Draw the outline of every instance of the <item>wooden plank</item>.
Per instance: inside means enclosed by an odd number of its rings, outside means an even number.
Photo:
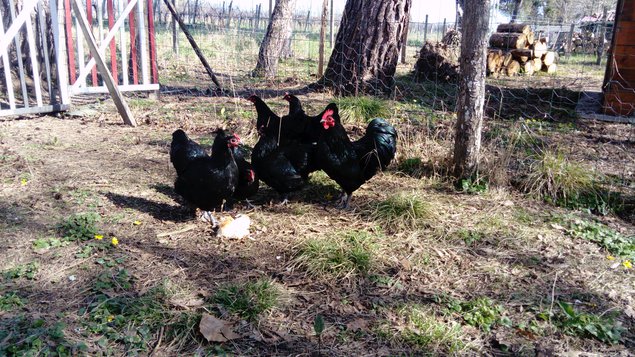
[[[84,46],[84,40],[81,31],[77,31],[77,38],[76,42],[77,48],[77,59],[76,57],[78,69],[79,68],[80,70],[84,65],[85,61]],[[85,85],[85,78],[77,78],[76,82],[80,82],[81,85]],[[75,17],[76,28],[79,28],[79,20]]]
[[[72,29],[72,22],[70,0],[64,0],[65,19],[65,23],[66,27],[65,30],[66,42],[68,58],[68,65],[70,73],[70,82],[73,83],[75,82],[77,77],[76,74],[75,56],[74,51]]]
[[[114,79],[115,83],[119,83],[118,78],[117,63],[117,59],[116,44],[113,36],[112,40],[110,40],[110,58],[112,71],[112,75]],[[112,32],[113,27],[115,22],[114,15],[113,0],[107,0],[107,4],[108,22],[109,32]]]
[[[44,62],[46,74],[46,80],[49,97],[52,98],[54,97],[52,86],[51,68],[49,58],[49,50],[46,36],[46,32],[47,26],[44,17],[45,16],[43,8],[40,1],[38,2],[37,9],[37,13],[39,25],[39,35],[41,40],[42,46],[42,57],[44,58]]]
[[[35,90],[36,96],[36,102],[38,107],[43,106],[43,102],[41,86],[42,86],[41,80],[39,72],[39,63],[37,57],[37,48],[34,34],[33,25],[31,21],[26,22],[27,37],[29,46],[29,55],[33,72],[33,85]]]
[[[148,11],[148,35],[150,47],[150,59],[151,69],[152,83],[159,83],[158,76],[157,55],[156,49],[155,30],[154,19],[152,11]],[[153,0],[147,0],[147,8],[152,10],[153,6]]]
[[[65,111],[69,109],[69,104],[53,104],[51,105],[47,105],[39,107],[21,108],[0,110],[0,116],[19,115],[37,114],[44,113],[58,112]]]
[[[80,27],[86,37],[90,51],[96,61],[98,69],[102,76],[103,80],[109,91],[110,95],[125,123],[132,126],[137,126],[136,122],[126,103],[117,87],[107,66],[98,50],[98,47],[94,38],[88,28],[88,23],[85,15],[81,10],[81,5],[80,0],[74,0],[72,4],[76,14],[80,19]]]
[[[145,32],[144,10],[143,9],[144,4],[143,0],[139,0],[137,6],[137,27],[139,36],[140,48],[141,61],[142,79],[142,84],[150,84],[149,75],[149,71],[148,56]]]
[[[160,89],[160,84],[142,84],[136,85],[130,84],[128,85],[119,85],[117,86],[120,92],[146,91],[155,91]],[[99,86],[95,87],[85,87],[79,88],[75,94],[96,94],[109,93],[108,87],[104,86]]]
[[[49,5],[52,22],[52,29],[54,41],[57,74],[61,104],[70,104],[70,98],[68,90],[68,63],[66,60],[66,52],[63,46],[65,42],[65,31],[63,1],[59,0],[49,0]],[[52,101],[55,102],[55,101],[52,97]]]
[[[5,80],[10,108],[12,110],[16,109],[15,97],[12,78],[9,61],[7,49],[6,47],[1,49],[0,54],[2,57]],[[0,16],[0,39],[4,34],[4,26],[2,16]]]
[[[91,33],[93,33],[93,22],[92,5],[92,1],[90,0],[86,0],[87,17],[88,23],[89,21]],[[97,80],[98,80],[97,75],[97,71],[95,67],[94,66],[91,72],[92,76],[92,83],[93,87],[98,85]],[[99,1],[101,0],[96,0]]]
[[[129,83],[128,61],[126,41],[126,34],[125,25],[118,30],[120,35],[120,50],[121,54],[122,76],[122,81],[123,85],[128,85]],[[123,0],[117,0],[118,15],[118,19],[124,19],[128,16],[124,12]]]
[[[132,63],[133,83],[138,85],[138,67],[137,60],[138,56],[136,42],[136,30],[135,13],[130,11],[129,18],[130,39],[131,47],[131,59]]]
[[[19,25],[18,30],[15,34],[13,38],[16,49],[18,64],[19,71],[18,76],[19,76],[22,93],[23,104],[26,108],[30,106],[28,94],[28,89],[26,85],[25,76],[25,70],[23,62],[22,52],[21,47],[22,40],[21,39],[21,34],[19,31],[24,24],[31,19],[30,17],[30,13],[33,9],[29,9],[27,14],[28,16],[23,23]],[[13,0],[9,0],[10,12],[12,20],[12,24],[11,26],[5,35],[10,41],[11,37],[10,31],[15,24],[20,22],[19,15],[16,19],[15,8]],[[20,14],[20,16],[24,15],[24,7],[23,10]]]
[[[119,28],[124,24],[127,15],[132,12],[137,0],[131,0],[115,23],[112,29],[108,32],[105,38],[101,41],[99,49],[100,53],[104,54],[109,45],[109,41],[115,37]],[[95,67],[95,59],[91,58],[85,66],[81,70],[78,78],[85,78],[90,70]],[[72,91],[76,90],[80,87],[80,83],[75,83],[72,87]]]

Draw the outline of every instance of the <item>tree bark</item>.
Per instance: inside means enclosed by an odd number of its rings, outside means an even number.
[[[404,38],[403,33],[409,20],[409,15],[412,0],[348,0],[346,4],[332,53],[324,75],[317,83],[321,86],[332,87],[337,94],[355,94],[359,92],[389,92],[392,88],[400,50]]]
[[[469,0],[465,5],[464,26],[462,32],[462,39],[460,63],[460,79],[457,106],[458,115],[457,119],[454,152],[454,173],[458,180],[457,182],[473,177],[477,171],[480,157],[481,135],[485,89],[486,52],[487,48],[487,37],[490,7],[490,0]]]
[[[292,17],[295,5],[295,0],[277,0],[267,30],[266,34],[261,44],[259,52],[257,65],[253,72],[253,76],[269,78],[274,78],[277,73],[278,62],[284,48],[286,40],[291,36],[291,32],[293,17]]]

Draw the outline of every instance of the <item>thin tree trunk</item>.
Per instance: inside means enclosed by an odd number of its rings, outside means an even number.
[[[460,75],[459,92],[457,106],[458,117],[457,118],[454,153],[454,172],[459,181],[470,178],[477,172],[479,161],[479,154],[481,143],[481,135],[485,89],[487,37],[490,7],[490,0],[471,0],[466,2],[463,23],[460,65]]]
[[[346,4],[331,57],[324,75],[317,83],[321,86],[331,87],[339,94],[354,94],[360,91],[367,92],[389,92],[392,88],[400,50],[404,38],[403,33],[409,18],[409,13],[411,6],[411,0],[348,0]]]
[[[516,0],[514,4],[514,8],[513,8],[511,16],[510,23],[515,23],[517,19],[521,9],[523,0]]]
[[[328,10],[328,0],[323,0],[323,5],[321,19],[319,46],[318,72],[318,76],[323,76],[324,54],[324,47],[326,28],[326,22]]]
[[[264,38],[261,44],[259,52],[257,65],[252,74],[259,77],[272,78],[276,77],[278,62],[284,48],[286,40],[290,37],[292,24],[292,17],[295,4],[295,0],[278,0],[276,4]]]

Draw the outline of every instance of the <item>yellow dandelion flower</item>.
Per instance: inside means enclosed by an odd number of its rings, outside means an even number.
[[[22,178],[21,180],[21,184],[22,186],[26,186],[28,181],[26,178]]]
[[[96,234],[94,237],[96,240],[101,240],[103,239],[103,235]]]
[[[627,269],[631,269],[633,267],[631,261],[627,260],[622,263],[625,268]]]
[[[107,322],[111,322],[113,321],[115,317],[112,315],[111,315],[107,317]]]
[[[611,255],[607,255],[607,256],[606,258],[611,261],[615,260],[615,257]]]
[[[111,243],[113,246],[117,246],[119,243],[118,239],[116,237],[112,237],[111,242]]]
[[[135,225],[141,225],[142,222],[138,220],[137,220],[132,223]]]

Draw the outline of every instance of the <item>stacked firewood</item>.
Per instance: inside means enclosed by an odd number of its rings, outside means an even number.
[[[556,72],[557,67],[556,62],[557,56],[555,52],[548,51],[547,38],[536,38],[534,33],[529,25],[511,23],[509,24],[500,24],[497,29],[497,32],[491,35],[489,41],[490,47],[488,51],[487,62],[487,71],[488,75],[497,76],[502,75],[513,76],[523,73],[531,76],[534,72],[543,71],[551,74]]]

